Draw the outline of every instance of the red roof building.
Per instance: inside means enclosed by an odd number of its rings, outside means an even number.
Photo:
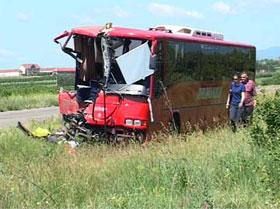
[[[28,75],[26,76],[37,74],[35,73],[39,73],[40,69],[40,66],[37,64],[22,64],[19,68],[20,73],[23,75]]]

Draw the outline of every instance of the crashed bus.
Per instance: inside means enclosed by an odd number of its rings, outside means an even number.
[[[69,135],[74,138],[78,136],[90,140],[101,140],[105,137],[110,140],[129,139],[133,138],[142,142],[153,133],[167,127],[179,132],[186,132],[190,126],[209,127],[226,120],[227,116],[225,105],[232,75],[236,72],[247,71],[252,79],[255,75],[255,67],[256,51],[255,46],[225,41],[222,33],[220,33],[177,26],[159,26],[145,30],[114,27],[110,23],[103,26],[98,26],[74,28],[70,32],[66,31],[53,40],[60,44],[63,51],[74,59],[76,63],[75,80],[75,91],[69,91],[61,90],[59,94],[59,108]]]

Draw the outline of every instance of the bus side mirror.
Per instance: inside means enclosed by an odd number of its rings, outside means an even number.
[[[69,53],[68,54],[73,52],[73,49],[72,49],[68,47],[63,47],[62,49],[65,53]]]
[[[150,58],[149,68],[155,70],[156,68],[156,55],[151,55]]]

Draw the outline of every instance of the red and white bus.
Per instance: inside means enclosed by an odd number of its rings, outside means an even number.
[[[146,30],[114,27],[110,23],[103,26],[73,28],[70,32],[65,32],[53,40],[59,44],[59,39],[66,38],[65,43],[61,45],[63,51],[75,59],[76,63],[75,82],[75,91],[61,91],[59,95],[59,108],[73,137],[77,133],[90,139],[99,139],[102,135],[111,136],[108,138],[129,138],[134,137],[141,141],[149,134],[171,124],[180,132],[185,132],[190,125],[198,125],[203,128],[210,126],[227,118],[227,112],[225,108],[229,85],[233,74],[237,72],[246,71],[253,80],[255,73],[256,50],[254,46],[240,43],[230,42],[223,40],[223,34],[185,27],[173,26],[160,26]],[[69,47],[71,40],[73,40],[73,48]]]

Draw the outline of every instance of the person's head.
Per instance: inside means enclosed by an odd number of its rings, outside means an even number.
[[[234,74],[233,76],[233,80],[235,83],[239,83],[240,79],[240,76],[238,74]]]
[[[249,78],[248,77],[247,73],[245,72],[244,71],[241,75],[241,82],[243,83],[247,83]]]

